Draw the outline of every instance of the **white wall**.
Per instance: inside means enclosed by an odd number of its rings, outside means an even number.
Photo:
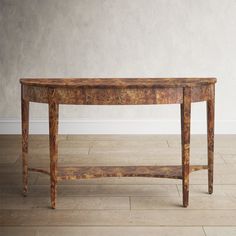
[[[216,133],[236,133],[236,34],[236,0],[100,0],[0,0],[0,106],[0,133],[20,133],[20,87],[18,81],[20,77],[141,77],[215,76],[219,79],[216,88]],[[175,105],[169,106],[156,106],[62,106],[60,110],[60,117],[62,121],[61,132],[68,133],[179,133],[179,107]],[[47,106],[40,104],[32,104],[31,108],[32,132],[47,133]],[[192,108],[193,133],[205,133],[205,104],[194,104]]]

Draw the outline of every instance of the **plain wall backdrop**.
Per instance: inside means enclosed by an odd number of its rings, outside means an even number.
[[[81,0],[0,0],[0,133],[20,133],[20,89],[19,78],[24,77],[185,77],[215,76],[219,79],[216,87],[216,133],[236,133],[236,0]],[[61,126],[59,130],[63,133],[179,133],[179,105],[161,105],[154,106],[60,106],[60,113]],[[47,105],[39,104],[32,104],[30,117],[33,121],[31,125],[31,131],[35,133],[44,133],[48,130],[47,120],[48,114]],[[192,129],[194,133],[205,133],[205,102],[192,105]]]

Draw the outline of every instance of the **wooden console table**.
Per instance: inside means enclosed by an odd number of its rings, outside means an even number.
[[[204,169],[208,169],[208,190],[211,195],[213,191],[214,128],[214,124],[215,78],[123,78],[101,79],[95,78],[87,79],[80,78],[76,79],[20,79],[21,87],[22,123],[22,151],[23,173],[23,191],[26,196],[28,189],[28,171],[36,171],[50,175],[51,185],[51,207],[54,209],[56,205],[57,181],[71,179],[87,179],[101,177],[156,177],[165,178],[182,179],[183,193],[183,206],[187,208],[189,200],[189,173],[193,171]],[[57,167],[58,153],[58,120],[59,104],[100,105],[126,105],[159,104],[180,104],[181,111],[182,165],[176,166],[112,166],[106,167],[102,166],[74,167]],[[29,124],[29,102],[48,103],[49,107],[50,164],[50,171],[37,168],[30,168],[28,164],[28,146]],[[190,153],[190,132],[191,102],[207,101],[207,123],[208,145],[208,165],[189,165]]]

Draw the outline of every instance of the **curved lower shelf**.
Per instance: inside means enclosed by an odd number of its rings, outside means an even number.
[[[182,165],[173,165],[171,166],[91,166],[69,167],[58,167],[57,180],[63,180],[84,179],[88,179],[106,177],[146,177],[163,178],[182,179]],[[189,171],[190,172],[196,171],[204,169],[208,169],[208,165],[191,165]],[[50,171],[38,168],[28,168],[29,171],[34,171],[39,172],[50,175]]]

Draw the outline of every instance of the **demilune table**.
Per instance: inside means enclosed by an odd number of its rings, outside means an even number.
[[[210,195],[213,191],[213,170],[214,148],[214,116],[215,88],[216,78],[84,78],[62,79],[26,78],[28,79],[20,79],[21,87],[22,129],[22,152],[23,174],[23,192],[26,197],[28,190],[28,171],[34,171],[44,173],[50,175],[51,187],[51,208],[56,209],[57,181],[61,180],[78,179],[86,179],[102,177],[152,177],[182,179],[183,203],[184,208],[188,206],[189,198],[189,176],[190,172],[204,169],[208,169],[208,190]],[[115,166],[59,167],[57,166],[58,154],[58,122],[59,104],[98,105],[136,105],[159,104],[180,104],[181,112],[181,130],[182,152],[182,165],[174,166]],[[50,169],[50,170],[29,167],[28,162],[29,111],[29,102],[47,103],[49,108]],[[208,149],[208,165],[190,165],[190,133],[191,103],[206,101],[207,107],[207,127]]]

